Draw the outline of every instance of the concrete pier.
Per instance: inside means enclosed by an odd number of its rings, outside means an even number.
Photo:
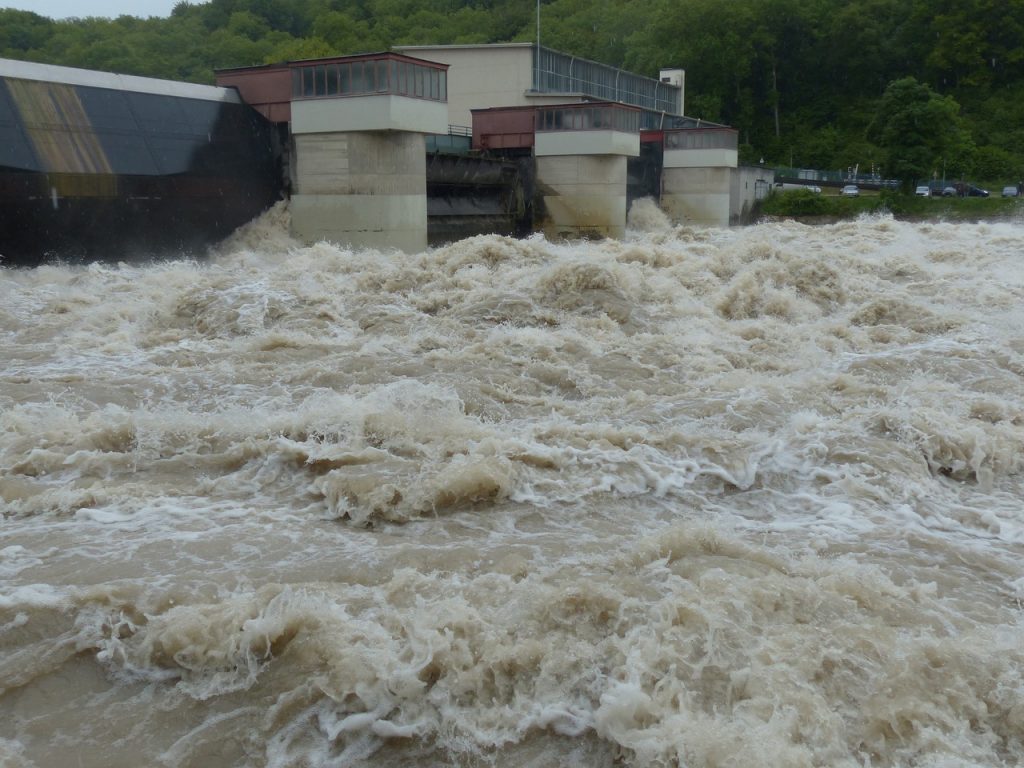
[[[537,185],[542,201],[542,228],[549,238],[572,237],[601,237],[622,238],[625,233],[627,209],[627,158],[639,156],[639,110],[618,104],[597,103],[582,105],[564,105],[538,108],[534,149]]]
[[[733,181],[738,159],[736,130],[716,127],[672,130],[665,130],[661,206],[672,222],[728,227],[733,207],[731,200]]]
[[[444,65],[402,60],[391,53],[374,58],[345,60],[298,69],[297,85],[301,98],[293,94],[291,129],[294,149],[291,234],[307,242],[327,240],[357,247],[394,248],[414,254],[427,248],[426,133],[444,133],[447,129],[447,108],[442,98]],[[329,85],[336,79],[340,81],[336,93]]]
[[[546,214],[543,223],[544,232],[549,238],[591,236],[618,238],[624,236],[627,211],[627,158],[623,156],[577,156],[538,156],[536,160],[536,172]]]
[[[231,70],[219,73],[218,81],[235,86],[275,122],[288,121],[292,235],[307,243],[325,240],[355,247],[393,248],[412,253],[427,248],[426,134],[447,134],[447,86],[446,65],[392,53],[381,53]]]
[[[307,242],[326,240],[360,247],[395,248],[407,252],[417,252],[425,249],[427,242],[426,157],[423,134],[399,131],[337,131],[294,135],[294,183],[291,204],[293,235]]]

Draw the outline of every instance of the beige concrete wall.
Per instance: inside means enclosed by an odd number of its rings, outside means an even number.
[[[730,195],[730,224],[746,224],[751,223],[752,212],[757,201],[756,194],[759,181],[763,183],[766,190],[770,190],[774,182],[774,170],[760,167],[744,166],[732,170],[731,174]]]
[[[393,95],[379,95],[300,100],[291,103],[292,134],[318,133],[323,132],[387,130],[446,134],[448,130],[448,112],[446,103]]]
[[[533,48],[528,44],[506,46],[422,48],[415,46],[397,46],[395,50],[426,60],[448,64],[448,123],[467,127],[472,125],[471,109],[504,106],[525,106],[534,102],[528,99],[525,94],[532,89],[532,64]]]
[[[617,155],[637,157],[640,152],[640,139],[639,134],[608,130],[583,130],[579,131],[536,132],[534,152],[537,157],[556,155]]]
[[[731,198],[731,180],[733,169],[721,167],[717,168],[664,168],[662,176],[662,188],[661,207],[673,223],[696,224],[710,226],[728,226],[730,222]]]
[[[427,248],[427,208],[426,195],[298,195],[291,197],[292,234],[308,244],[324,240],[357,248],[395,249],[408,253],[419,253]]]
[[[669,149],[664,152],[663,164],[665,168],[727,167],[732,168],[738,167],[738,154],[736,149],[717,149]]]
[[[678,68],[672,68],[664,69],[659,70],[659,81],[666,82],[679,88],[680,90],[680,99],[678,115],[685,115],[685,70]]]
[[[385,132],[354,132],[296,135],[295,140],[295,191],[301,194],[426,194],[426,153],[423,135]]]
[[[536,158],[537,182],[545,213],[542,223],[543,232],[550,238],[600,236],[621,239],[625,234],[627,189],[627,161],[625,156],[608,156],[544,156]]]
[[[408,252],[423,251],[427,244],[426,162],[425,142],[422,133],[368,132],[302,134],[295,136],[294,188],[291,200],[292,235],[308,243],[324,240],[360,247],[395,248]]]

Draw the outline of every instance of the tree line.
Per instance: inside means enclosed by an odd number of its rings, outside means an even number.
[[[893,170],[893,131],[916,129],[928,151],[918,154],[915,169],[952,178],[1017,179],[1024,169],[1024,0],[542,0],[542,42],[553,48],[655,77],[662,66],[686,69],[686,114],[731,125],[740,130],[741,158],[747,162],[825,169]],[[55,21],[31,12],[0,9],[0,56],[4,57],[204,83],[213,82],[213,69],[388,49],[391,45],[481,43],[535,40],[535,4],[521,0],[210,0],[202,4],[181,1],[168,18],[82,18]],[[913,114],[894,120],[892,110],[903,111],[901,95],[915,94]]]

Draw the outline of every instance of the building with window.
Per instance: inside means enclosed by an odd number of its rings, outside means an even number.
[[[471,146],[490,158],[532,158],[533,170],[546,191],[535,193],[535,224],[556,235],[599,234],[616,237],[624,231],[626,207],[637,197],[657,198],[673,221],[724,226],[741,219],[754,201],[749,179],[739,180],[736,130],[684,116],[684,71],[667,68],[655,79],[526,42],[479,45],[400,46],[389,52],[294,62],[218,72],[217,84],[238,87],[245,101],[283,128],[290,174],[294,230],[308,239],[328,237],[366,244],[401,242],[400,248],[415,249],[425,236],[419,221],[424,203],[417,152],[423,144],[434,161],[444,139],[446,152],[470,153]],[[381,219],[380,223],[340,227],[344,216]],[[381,180],[355,191],[350,179],[368,179],[375,172]],[[374,171],[354,169],[368,153],[374,158]],[[390,207],[381,208],[373,198],[382,194],[389,189]],[[414,237],[396,238],[396,229],[415,231]],[[416,191],[407,183],[414,167]],[[388,151],[403,159],[398,166],[388,156]],[[341,163],[344,173],[329,170]]]
[[[305,241],[329,240],[359,247],[389,247],[416,253],[427,246],[426,135],[447,133],[447,66],[391,52],[385,52],[217,71],[218,85],[236,87],[244,100],[278,126],[287,163],[291,203],[291,233]]]
[[[453,126],[471,126],[471,109],[569,103],[575,101],[595,100],[623,103],[641,108],[642,128],[657,128],[662,116],[682,116],[684,104],[684,74],[682,69],[666,69],[655,79],[558,51],[531,43],[506,43],[500,44],[417,46],[397,46],[395,50],[415,57],[448,65],[449,89],[448,97],[449,121]]]

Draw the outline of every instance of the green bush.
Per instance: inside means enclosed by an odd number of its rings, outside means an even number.
[[[812,216],[829,215],[835,212],[831,201],[819,193],[814,193],[807,190],[794,190],[774,193],[764,202],[763,210],[765,214],[779,216]]]
[[[887,211],[895,216],[908,213],[908,199],[914,201],[908,195],[897,190],[883,189],[879,195],[880,206]]]

